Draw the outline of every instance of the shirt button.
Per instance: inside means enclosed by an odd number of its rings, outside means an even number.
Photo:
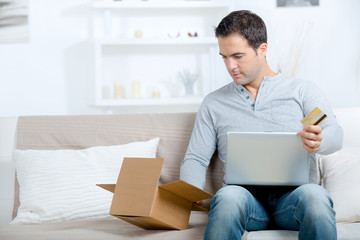
[[[247,96],[246,95],[246,99],[249,99],[251,97]]]
[[[241,89],[241,92],[244,92],[244,89]]]
[[[251,107],[254,107],[254,104],[251,104]]]

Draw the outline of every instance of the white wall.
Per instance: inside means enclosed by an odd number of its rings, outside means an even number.
[[[117,112],[182,111],[195,111],[197,107],[183,106],[175,109],[170,107],[137,108],[127,107],[112,109],[100,109],[90,106],[91,77],[88,62],[90,53],[85,43],[89,35],[91,0],[29,0],[30,43],[21,44],[0,44],[0,116],[59,114],[90,114],[103,113],[109,111]],[[295,76],[312,80],[322,87],[334,107],[360,106],[359,94],[360,70],[360,16],[358,12],[360,8],[360,1],[354,0],[346,0],[340,1],[334,0],[320,1],[320,7],[310,8],[276,8],[276,1],[262,0],[249,1],[245,0],[230,1],[228,2],[236,9],[249,9],[262,16],[268,26],[269,42],[269,50],[268,59],[269,63],[275,70],[279,70],[279,65],[283,72],[291,74],[294,63],[294,56],[298,56],[299,63],[296,69]],[[220,86],[232,80],[227,75],[220,59],[216,86]]]
[[[29,16],[30,38],[29,43],[19,44],[0,44],[0,116],[22,115],[63,114],[68,114],[67,97],[68,91],[72,91],[68,86],[66,81],[68,73],[65,70],[65,63],[67,50],[72,48],[78,43],[87,39],[87,12],[91,2],[87,0],[68,1],[70,0],[61,1],[51,0],[47,1],[39,0],[29,0]],[[82,70],[80,66],[76,73]]]
[[[320,7],[300,8],[276,8],[276,1],[259,0],[255,1],[247,1],[241,0],[237,2],[238,8],[249,9],[259,14],[264,20],[268,27],[269,52],[268,57],[268,61],[274,70],[280,70],[289,75],[294,75],[297,77],[314,81],[321,87],[323,92],[329,99],[333,107],[344,107],[359,106],[360,102],[360,18],[358,12],[360,9],[360,1],[354,0],[348,0],[340,1],[332,0],[320,1]],[[298,63],[296,68],[296,58]]]

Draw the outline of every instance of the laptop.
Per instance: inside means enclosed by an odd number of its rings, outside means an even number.
[[[227,158],[225,166],[225,176],[224,180],[226,184],[247,185],[287,186],[299,186],[303,184],[309,183],[309,154],[303,147],[302,141],[299,135],[295,132],[227,132]]]

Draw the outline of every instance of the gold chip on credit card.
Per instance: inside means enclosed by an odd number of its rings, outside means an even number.
[[[327,116],[326,114],[321,111],[318,107],[315,107],[314,109],[301,120],[301,122],[304,126],[311,125],[317,125],[321,123]]]

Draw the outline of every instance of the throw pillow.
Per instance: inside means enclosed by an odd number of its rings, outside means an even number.
[[[336,213],[336,218],[337,222],[353,222],[360,221],[360,179],[360,148],[346,148],[330,155],[320,157],[320,166],[323,177],[323,185],[330,194],[333,200]]]
[[[146,142],[136,142],[123,145],[113,146],[100,146],[79,150],[16,150],[14,154],[17,176],[20,188],[20,204],[17,216],[11,223],[39,223],[78,219],[97,218],[105,218],[110,217],[109,212],[113,194],[95,185],[100,183],[109,184],[115,184],[121,167],[122,163],[124,157],[136,157],[155,158],[156,154],[159,138],[155,138]]]

